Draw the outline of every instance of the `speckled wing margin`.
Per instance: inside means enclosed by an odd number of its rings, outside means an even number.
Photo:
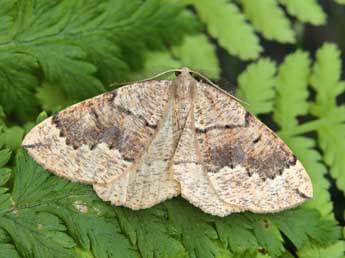
[[[60,176],[71,180],[90,184],[111,182],[130,170],[145,153],[147,148],[157,132],[157,128],[167,109],[171,81],[165,80],[161,81],[135,83],[87,100],[72,106],[45,120],[30,131],[25,138],[22,144],[33,158],[45,168]]]
[[[224,216],[234,212],[247,210],[259,213],[274,212],[293,207],[312,197],[312,188],[311,181],[303,167],[290,150],[270,129],[249,113],[235,100],[230,96],[207,84],[197,82],[197,89],[194,98],[194,129],[190,128],[190,138],[196,138],[195,147],[198,161],[191,163],[184,162],[195,169],[188,169],[187,165],[181,166],[178,170],[184,175],[184,180],[179,179],[182,187],[180,194],[205,211],[215,215]],[[197,177],[207,177],[207,181],[195,183],[193,179],[197,167],[201,167]],[[210,201],[210,195],[219,197],[217,201]],[[202,189],[199,184],[205,185],[209,190]],[[189,182],[190,186],[184,189],[183,185]],[[223,207],[219,204],[222,200],[224,204]],[[188,170],[188,174],[182,172]],[[230,205],[236,208],[228,208]],[[194,186],[194,190],[190,190]]]

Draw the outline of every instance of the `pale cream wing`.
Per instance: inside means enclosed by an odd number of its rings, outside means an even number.
[[[176,149],[172,164],[172,168],[171,170],[174,175],[174,178],[180,183],[181,189],[181,196],[205,212],[215,215],[224,216],[234,212],[239,212],[243,210],[241,207],[227,203],[218,196],[215,190],[210,183],[207,174],[206,166],[203,161],[197,140],[194,123],[194,109],[192,104],[187,109],[190,111],[188,116]]]
[[[309,177],[302,165],[283,141],[276,136],[270,129],[249,113],[235,100],[230,96],[207,84],[198,83],[194,112],[195,119],[195,130],[198,146],[200,150],[204,167],[207,172],[208,181],[220,199],[229,204],[238,207],[242,210],[246,210],[254,212],[275,212],[296,206],[312,197],[312,185]]]
[[[165,200],[171,198],[180,194],[180,189],[179,185],[174,179],[170,171],[171,159],[175,149],[178,133],[175,128],[176,124],[174,113],[173,99],[171,99],[166,115],[162,120],[162,124],[159,126],[158,131],[154,138],[147,148],[146,152],[136,166],[116,180],[105,184],[95,184],[94,188],[97,193],[103,200],[110,201],[114,204],[128,207],[132,209],[137,209],[148,208]]]
[[[131,169],[145,153],[146,149],[156,134],[160,121],[164,117],[168,107],[170,81],[163,80],[135,83],[87,100],[72,106],[47,119],[32,129],[25,138],[22,144],[33,158],[45,168],[60,176],[76,181],[87,183],[105,183],[113,181]]]

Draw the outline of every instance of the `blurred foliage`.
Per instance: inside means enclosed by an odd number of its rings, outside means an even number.
[[[118,257],[171,258],[189,257],[194,258],[268,258],[272,257],[329,258],[344,258],[345,244],[342,233],[344,220],[333,213],[341,204],[331,200],[330,184],[334,181],[344,200],[345,108],[338,98],[345,92],[345,83],[341,78],[342,65],[341,52],[335,43],[324,42],[315,53],[305,50],[299,39],[304,24],[311,26],[327,26],[328,14],[316,0],[262,0],[258,1],[240,0],[149,0],[144,2],[137,0],[0,0],[0,258],[24,257],[37,258],[81,257],[94,258]],[[249,104],[244,107],[278,129],[278,133],[302,161],[313,181],[314,198],[300,207],[275,214],[260,215],[249,213],[234,214],[222,219],[207,215],[180,198],[167,201],[150,209],[137,211],[112,206],[99,200],[90,187],[66,181],[50,174],[32,160],[20,147],[23,136],[36,123],[67,106],[110,89],[110,83],[146,78],[159,71],[184,66],[194,68],[217,80],[226,72],[221,65],[225,58],[241,65],[235,69],[245,67],[238,77],[236,95]],[[290,50],[283,60],[275,60],[268,56],[270,49],[266,48],[266,40],[275,45],[290,44]],[[344,0],[335,0],[345,15]]]

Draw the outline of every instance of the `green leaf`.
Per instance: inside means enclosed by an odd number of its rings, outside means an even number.
[[[294,127],[298,124],[297,117],[299,115],[303,115],[307,114],[309,106],[307,99],[309,95],[309,92],[307,88],[308,84],[310,60],[308,54],[299,50],[292,54],[288,55],[280,66],[278,72],[276,83],[276,92],[277,90],[275,101],[274,120],[283,128],[289,128]]]
[[[139,72],[131,75],[131,80],[141,80],[144,78],[148,78],[153,76],[165,70],[180,68],[182,65],[180,61],[173,58],[171,54],[167,51],[149,51],[145,53],[145,61],[143,69]]]
[[[197,28],[197,23],[195,18],[191,13],[187,14],[180,3],[168,3],[163,0],[150,0],[143,3],[138,0],[129,1],[123,0],[106,0],[102,1],[82,0],[63,0],[61,1],[26,1],[15,4],[4,4],[6,10],[10,8],[9,14],[0,13],[0,20],[6,23],[9,27],[9,36],[0,46],[0,89],[3,94],[0,95],[0,102],[8,114],[14,113],[22,119],[32,118],[37,112],[37,100],[34,96],[35,90],[42,81],[59,88],[59,92],[68,99],[79,100],[93,96],[105,90],[103,85],[127,77],[130,70],[137,70],[143,66],[143,51],[150,49],[162,49],[167,42],[172,45],[181,41],[184,34],[194,32]],[[42,93],[41,87],[41,100],[43,105],[53,110],[54,106],[49,106],[48,101],[52,94],[52,90]]]
[[[225,247],[228,247],[231,251],[235,253],[239,253],[243,254],[246,250],[254,251],[258,245],[258,241],[255,237],[253,231],[253,226],[249,219],[245,216],[237,214],[232,215],[227,217],[223,219],[217,219],[215,226],[219,236]]]
[[[5,127],[1,129],[0,127],[0,145],[4,145],[6,147],[12,149],[10,150],[15,150],[19,148],[20,148],[22,139],[23,139],[24,133],[24,129],[18,126],[8,127],[10,128]]]
[[[327,14],[326,16],[326,14],[318,3],[317,0],[306,0],[302,1],[298,0],[280,0],[281,3],[285,5],[287,9],[290,14],[295,16],[301,21],[310,23],[314,25],[321,25],[326,23]]]
[[[123,234],[121,234],[119,225],[110,208],[100,201],[89,187],[69,182],[51,175],[38,165],[22,151],[18,152],[14,174],[14,184],[12,189],[10,206],[4,207],[0,206],[0,228],[4,229],[11,237],[11,241],[15,243],[16,249],[21,256],[29,256],[49,258],[50,257],[76,257],[74,248],[77,243],[86,249],[91,249],[96,258],[105,258],[109,257],[120,258],[131,258],[137,256],[132,246]]]
[[[20,257],[15,248],[12,244],[4,244],[0,243],[0,258],[20,258]]]
[[[69,230],[69,234],[73,237],[80,246],[87,250],[91,250],[95,258],[105,258],[109,257],[120,258],[136,258],[137,254],[128,240],[122,233],[116,219],[112,216],[108,217],[102,214],[102,211],[106,211],[109,207],[105,207],[105,205],[90,202],[90,198],[75,198],[71,197],[69,203],[63,202],[58,202],[53,206],[45,209],[63,219],[64,222]]]
[[[2,186],[6,184],[10,178],[11,176],[11,170],[7,168],[0,168],[0,186]],[[6,191],[1,189],[5,189],[1,187],[0,187],[0,194],[4,192]]]
[[[43,111],[37,116],[36,121],[37,124],[40,123],[45,120],[48,116],[49,115],[45,112],[47,111]]]
[[[7,192],[7,188],[1,187],[3,186],[7,183],[11,176],[11,169],[3,167],[7,164],[11,157],[11,151],[8,149],[3,149],[1,150],[0,151],[0,197],[1,195],[1,194]],[[0,199],[0,206],[1,204],[1,197]],[[1,235],[1,231],[0,234]],[[0,238],[1,240],[1,237]]]
[[[233,258],[270,258],[272,257],[267,254],[264,254],[260,252],[261,251],[263,251],[261,250],[259,251],[253,251],[255,252],[249,251],[241,252],[239,253],[233,254],[234,255],[229,257]],[[227,258],[230,256],[225,257]]]
[[[236,96],[241,99],[242,99],[249,104],[245,108],[254,114],[259,114],[271,112],[273,108],[274,89],[276,68],[274,62],[267,58],[262,58],[258,62],[250,64],[242,74],[238,78],[238,84],[239,86],[236,92]]]
[[[338,241],[334,244],[326,247],[324,246],[313,243],[311,243],[307,245],[302,249],[298,251],[298,256],[301,258],[323,258],[327,257],[338,258],[342,258],[344,257],[345,247],[345,242],[343,241]]]
[[[165,203],[168,210],[169,219],[176,229],[182,243],[191,258],[212,258],[219,255],[219,251],[216,245],[212,240],[217,239],[217,232],[208,222],[210,216],[202,212],[198,209],[189,204],[185,201],[181,199],[174,199]]]
[[[115,211],[118,216],[122,230],[124,231],[133,244],[137,247],[143,258],[166,257],[187,257],[186,251],[180,241],[177,239],[176,230],[167,220],[167,216],[166,211],[156,206],[156,207],[146,210],[135,212],[125,208],[115,208]]]
[[[341,64],[340,51],[335,44],[330,43],[326,43],[316,52],[316,61],[313,67],[312,75],[310,79],[311,85],[316,92],[316,103],[311,106],[311,113],[317,116],[321,116],[325,114],[336,106],[336,98],[339,94],[345,90],[345,81],[339,81],[341,74]]]
[[[6,117],[6,115],[4,111],[2,106],[0,104],[0,125],[3,121],[1,120],[4,120]]]
[[[345,0],[334,0],[338,3],[341,4],[345,4]]]
[[[285,15],[282,9],[278,5],[277,0],[264,0],[258,1],[242,0],[238,0],[243,7],[243,11],[246,16],[252,23],[254,27],[257,31],[261,32],[266,39],[272,40],[276,40],[280,42],[289,43],[293,43],[295,40],[294,32],[291,27],[290,21]],[[269,17],[269,21],[268,23],[267,17]]]
[[[74,246],[73,240],[64,232],[65,228],[61,223],[57,217],[46,213],[37,213],[30,211],[23,211],[19,212],[15,208],[12,212],[1,218],[0,223],[0,227],[4,229],[11,237],[17,248],[18,252],[23,256],[29,256],[33,253],[37,258],[52,257],[75,257],[71,249],[70,248]]]
[[[4,43],[8,41],[11,37],[10,29],[13,25],[13,10],[17,1],[18,0],[9,0],[5,1],[1,1],[0,18],[0,43]]]
[[[324,153],[324,160],[326,164],[330,166],[330,172],[332,177],[336,179],[336,183],[338,188],[345,192],[345,177],[344,173],[345,161],[343,157],[345,150],[345,106],[340,106],[342,107],[335,108],[330,112],[328,113],[326,118],[328,118],[324,124],[317,129],[319,143],[321,148]],[[334,118],[337,118],[341,121],[334,121]]]
[[[209,41],[206,36],[202,34],[190,36],[185,37],[182,44],[173,48],[172,51],[174,55],[180,60],[183,65],[203,73],[209,77],[214,79],[218,79],[220,75],[220,70],[218,60],[215,51],[215,47]]]
[[[21,119],[26,118],[36,111],[36,103],[34,95],[34,89],[37,85],[38,81],[33,74],[37,68],[37,63],[33,57],[18,53],[7,51],[9,52],[2,52],[0,47],[0,92],[1,90],[0,98],[0,102],[6,113],[11,113],[16,112]],[[17,108],[19,105],[21,108]]]
[[[297,249],[300,249],[307,241],[309,237],[315,240],[319,243],[325,245],[335,242],[340,236],[340,232],[339,227],[336,226],[335,221],[330,220],[326,219],[322,219],[318,211],[313,209],[298,209],[294,210],[288,210],[271,216],[272,221],[289,239],[293,243]]]
[[[70,105],[75,101],[72,100],[67,98],[62,92],[60,88],[55,85],[51,85],[48,83],[43,83],[37,90],[36,96],[40,103],[42,107],[42,109],[49,111],[56,112],[63,108],[64,107],[66,107]]]
[[[267,250],[270,255],[274,257],[281,255],[284,250],[283,243],[283,239],[279,230],[272,222],[268,216],[264,215],[248,214],[248,217],[253,227],[253,231],[256,238],[260,246]]]
[[[4,150],[0,150],[0,168],[6,165],[9,160],[11,156],[11,151],[8,149],[2,149]]]
[[[85,258],[94,258],[94,257],[90,251],[86,250],[76,247],[76,252],[78,257]]]
[[[36,56],[40,63],[46,79],[47,81],[55,84],[62,90],[65,95],[75,99],[82,99],[101,93],[104,89],[101,83],[92,75],[96,72],[97,68],[90,63],[81,60],[86,58],[86,53],[79,48],[65,43],[66,42],[53,42],[45,43],[28,49],[27,52],[32,55]]]
[[[344,132],[345,128],[345,107],[343,106],[338,107],[336,101],[337,96],[345,90],[345,82],[339,81],[341,74],[341,65],[340,52],[335,44],[325,43],[317,52],[316,57],[316,61],[313,67],[313,73],[311,77],[311,84],[316,92],[316,101],[311,107],[311,113],[316,116],[320,117],[323,122],[317,129],[319,144],[324,153],[324,159],[326,164],[330,166],[330,172],[332,177],[336,179],[336,184],[341,190],[345,191],[345,178],[343,175],[343,170],[345,163],[342,154],[345,150],[345,136]]]
[[[204,0],[183,0],[187,3],[193,4],[202,21],[206,24],[207,29],[210,34],[217,39],[219,44],[229,52],[230,54],[239,56],[243,60],[253,59],[257,58],[262,50],[261,46],[259,44],[259,39],[255,34],[251,26],[246,22],[244,17],[239,10],[236,5],[225,0],[216,0],[212,1]]]

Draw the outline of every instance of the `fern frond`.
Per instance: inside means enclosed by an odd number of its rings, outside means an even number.
[[[316,92],[316,99],[315,103],[311,107],[311,112],[317,116],[321,116],[325,114],[336,106],[336,98],[339,94],[345,90],[345,81],[339,81],[341,74],[341,66],[340,51],[335,44],[330,43],[326,43],[316,52],[316,61],[313,67],[312,75],[310,79],[311,85]]]
[[[337,258],[344,258],[345,246],[345,241],[337,241],[337,242],[327,247],[313,243],[309,243],[300,250],[297,251],[298,255],[298,257],[305,258],[324,258],[328,257]]]
[[[17,113],[20,118],[23,119],[27,118],[36,111],[38,106],[35,99],[34,92],[35,87],[38,85],[38,79],[32,74],[37,70],[38,65],[36,61],[33,57],[21,53],[9,52],[2,52],[0,47],[0,91],[0,102],[7,113],[13,112],[17,109]],[[21,108],[18,109],[19,102]]]
[[[0,254],[0,258],[21,258],[16,251],[14,246],[11,244],[1,244],[0,242],[0,250],[1,250]]]
[[[307,99],[309,93],[307,88],[308,84],[310,60],[307,52],[297,51],[296,52],[287,56],[282,64],[280,65],[276,81],[276,92],[274,115],[274,120],[283,128],[288,128],[295,127],[298,123],[296,117],[299,115],[305,115],[308,111],[309,106]]]
[[[190,257],[207,258],[212,258],[220,254],[216,244],[212,241],[218,238],[217,231],[208,223],[211,221],[210,216],[202,212],[185,201],[179,198],[171,200],[165,203],[168,211],[169,220],[174,226],[177,232],[176,232],[183,245],[187,251]]]
[[[16,2],[14,1],[1,1],[0,18],[0,44],[2,44],[10,40],[11,36],[10,29],[13,25],[13,17],[10,15],[15,6]]]
[[[317,129],[318,134],[318,138],[320,146],[324,153],[324,160],[326,164],[330,166],[330,172],[332,177],[336,179],[336,183],[338,188],[345,192],[345,176],[344,172],[345,164],[344,156],[345,150],[345,105],[340,107],[336,108],[327,114],[325,123]],[[334,118],[338,118],[339,121],[337,123],[333,123]]]
[[[111,208],[100,202],[94,193],[89,187],[71,183],[50,175],[39,166],[21,150],[17,156],[15,168],[13,172],[14,180],[12,191],[6,206],[0,205],[0,228],[8,234],[11,243],[15,244],[17,253],[23,257],[52,258],[59,257],[63,258],[77,257],[74,247],[78,244],[86,249],[91,249],[96,258],[110,257],[127,258],[137,257],[132,246],[123,234],[119,232],[119,226],[111,212]],[[9,193],[0,194],[1,201]]]
[[[186,36],[181,44],[175,47],[161,51],[148,51],[144,53],[145,60],[143,68],[141,71],[131,76],[131,80],[139,80],[143,78],[147,78],[166,70],[185,66],[205,74],[210,77],[215,79],[219,78],[220,70],[214,46],[210,43],[205,35],[200,34],[198,35]]]
[[[253,231],[253,226],[250,220],[245,216],[240,215],[236,214],[232,214],[231,218],[221,219],[217,219],[215,225],[217,231],[220,239],[223,243],[225,247],[229,248],[232,252],[237,253],[242,253],[245,251],[255,251],[259,245]]]
[[[124,79],[130,69],[134,70],[142,67],[143,59],[142,54],[145,49],[162,49],[168,40],[171,45],[181,40],[184,33],[195,31],[196,23],[193,15],[187,15],[182,5],[175,3],[167,3],[162,0],[154,0],[144,1],[106,0],[102,2],[87,0],[76,0],[70,1],[40,1],[36,2],[28,1],[14,5],[8,4],[11,11],[7,13],[0,13],[0,20],[7,23],[9,38],[3,38],[0,47],[0,101],[7,113],[16,113],[22,116],[36,113],[37,100],[34,96],[35,90],[42,79],[55,86],[60,88],[64,95],[75,100],[83,99],[104,91],[103,84],[108,84],[119,78]],[[2,7],[4,2],[8,3],[12,1],[1,1]],[[0,29],[4,30],[1,24]]]
[[[336,242],[339,237],[340,233],[340,228],[336,226],[336,221],[332,220],[320,220],[320,213],[314,209],[297,209],[295,210],[288,210],[271,216],[270,218],[274,224],[286,235],[298,250],[308,241],[309,237],[320,244],[327,245]],[[308,221],[308,223],[304,222]]]
[[[160,205],[161,207],[157,206],[151,209],[134,212],[125,208],[117,207],[114,209],[118,217],[120,224],[122,230],[130,240],[133,245],[137,247],[143,258],[166,257],[182,257],[180,258],[188,257],[187,253],[183,245],[178,239],[176,230],[174,226],[166,220],[167,216],[167,211]]]
[[[231,54],[236,55],[245,60],[257,58],[262,50],[261,46],[259,44],[259,39],[255,34],[252,27],[246,22],[244,16],[237,7],[237,6],[232,3],[225,0],[215,0],[211,1],[205,0],[183,0],[187,3],[193,4],[200,18],[205,24],[209,33],[218,40],[219,44],[227,50]]]
[[[0,107],[0,147],[3,146],[12,150],[15,150],[19,148],[24,135],[24,130],[23,128],[16,125],[9,127],[7,126],[6,122],[6,116],[1,106]]]
[[[263,58],[257,62],[249,65],[246,69],[238,78],[238,88],[236,92],[236,96],[240,99],[245,100],[249,105],[245,107],[254,114],[261,114],[271,112],[273,108],[273,99],[275,94],[274,90],[276,67],[274,62],[267,58]]]
[[[220,74],[220,70],[214,46],[210,43],[205,35],[201,34],[198,35],[186,36],[180,45],[173,47],[169,50],[161,51],[148,51],[144,53],[145,60],[143,69],[130,78],[140,80],[140,79],[149,77],[162,71],[174,68],[179,68],[183,66],[186,66],[190,68],[204,73],[211,78],[218,79]]]
[[[11,151],[8,149],[1,149],[0,152],[0,192],[5,192],[4,188],[2,188],[7,182],[9,179],[11,175],[11,170],[7,168],[5,168],[5,166],[8,162],[11,156]]]
[[[345,179],[343,171],[345,164],[343,157],[345,150],[345,107],[343,106],[338,107],[336,101],[336,97],[345,90],[345,81],[340,81],[341,71],[341,66],[340,51],[334,44],[326,43],[317,51],[316,57],[316,61],[313,68],[313,73],[311,77],[311,84],[316,92],[316,101],[311,107],[311,111],[313,115],[320,117],[324,122],[317,130],[319,143],[324,153],[324,159],[326,164],[330,166],[330,174],[336,179],[336,183],[339,189],[345,191]]]
[[[143,55],[145,59],[143,67],[140,71],[131,75],[130,79],[135,81],[136,80],[141,80],[144,78],[148,78],[163,71],[175,68],[179,68],[183,66],[183,64],[177,59],[173,57],[171,53],[167,50],[163,50],[165,51],[146,51]]]
[[[248,214],[249,218],[253,227],[253,231],[256,238],[259,244],[273,257],[277,257],[281,255],[284,251],[283,242],[283,238],[281,233],[277,226],[273,223],[269,216],[263,215],[264,216],[253,214]]]
[[[320,25],[325,24],[327,17],[326,13],[323,11],[322,7],[318,4],[317,0],[302,0],[304,1],[296,0],[280,0],[280,2],[286,6],[287,10],[291,15],[295,16],[301,21],[310,23],[314,25]]]
[[[0,146],[0,201],[0,219],[3,213],[2,211],[8,209],[11,204],[11,197],[8,191],[7,183],[10,179],[11,175],[11,169],[5,167],[9,160],[11,156],[11,152],[7,149],[1,149],[1,143]],[[11,238],[7,232],[0,227],[0,258],[18,258],[20,257],[17,252],[15,246],[11,242]]]
[[[230,258],[228,257],[235,258],[271,258],[273,257],[267,254],[264,254],[260,252],[262,250],[258,250],[253,252],[251,251],[247,251],[241,252],[219,258]]]
[[[263,34],[266,39],[280,41],[278,42],[293,43],[295,40],[294,31],[292,30],[291,25],[289,19],[285,15],[282,9],[278,5],[276,0],[264,0],[258,1],[242,0],[238,0],[243,7],[243,11],[246,16],[252,23],[255,29]],[[269,17],[269,19],[266,18]]]
[[[38,86],[36,94],[35,94],[41,105],[43,109],[43,110],[50,111],[54,112],[54,113],[69,105],[73,104],[75,101],[72,100],[65,96],[62,91],[61,88],[54,86],[47,82],[43,82],[39,88]]]
[[[178,46],[172,48],[172,52],[174,56],[178,58],[183,65],[206,74],[209,78],[218,79],[220,75],[220,69],[217,57],[215,51],[215,47],[209,41],[207,37],[203,34],[197,34],[199,35],[189,36],[185,37],[182,43]]]
[[[25,132],[23,128],[18,126],[14,126],[10,127],[4,127],[0,128],[0,144],[2,144],[6,147],[12,150],[16,150],[19,148],[20,148],[23,137]]]

